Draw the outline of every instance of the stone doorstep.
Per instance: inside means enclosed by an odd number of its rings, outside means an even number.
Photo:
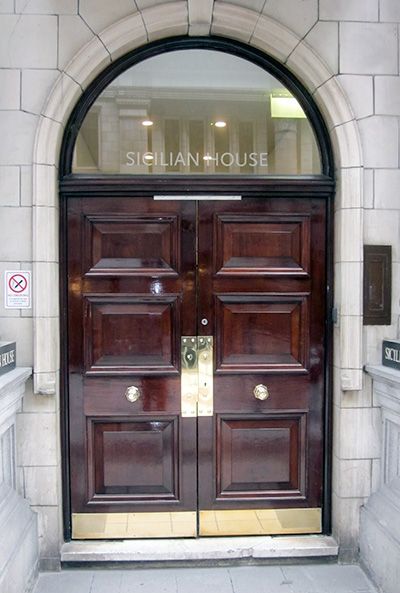
[[[216,561],[239,560],[257,561],[268,560],[284,560],[330,558],[337,559],[338,553],[338,544],[332,536],[313,535],[309,536],[281,536],[216,538],[152,540],[92,541],[73,541],[64,543],[61,549],[61,562],[65,565],[72,563],[133,562],[137,563],[148,562]]]

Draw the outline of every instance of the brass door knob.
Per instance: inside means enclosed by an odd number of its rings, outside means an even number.
[[[270,395],[268,389],[265,385],[261,384],[257,384],[259,385],[256,385],[253,391],[253,393],[256,399],[262,400],[266,400],[269,396]]]
[[[138,387],[134,386],[130,386],[126,389],[125,394],[125,396],[128,401],[132,403],[135,402],[141,397],[141,393]]]

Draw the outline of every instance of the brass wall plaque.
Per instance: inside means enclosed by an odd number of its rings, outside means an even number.
[[[390,245],[364,245],[363,304],[363,325],[391,325],[392,296],[392,249]]]

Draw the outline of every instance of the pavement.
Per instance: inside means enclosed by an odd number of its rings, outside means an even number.
[[[359,566],[353,565],[323,564],[304,564],[302,565],[248,566],[173,568],[142,568],[122,569],[118,568],[100,569],[75,569],[69,568],[56,573],[41,573],[33,593],[201,593],[205,592],[226,593],[377,593],[377,590]]]

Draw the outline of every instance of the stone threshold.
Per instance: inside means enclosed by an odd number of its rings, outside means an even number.
[[[105,541],[73,541],[65,543],[61,549],[61,561],[64,565],[73,564],[123,562],[138,563],[158,563],[195,561],[206,562],[221,562],[233,560],[262,561],[274,560],[278,561],[309,559],[337,559],[338,553],[338,544],[332,536],[316,535],[308,536],[275,536],[203,538],[199,539],[139,540]]]

